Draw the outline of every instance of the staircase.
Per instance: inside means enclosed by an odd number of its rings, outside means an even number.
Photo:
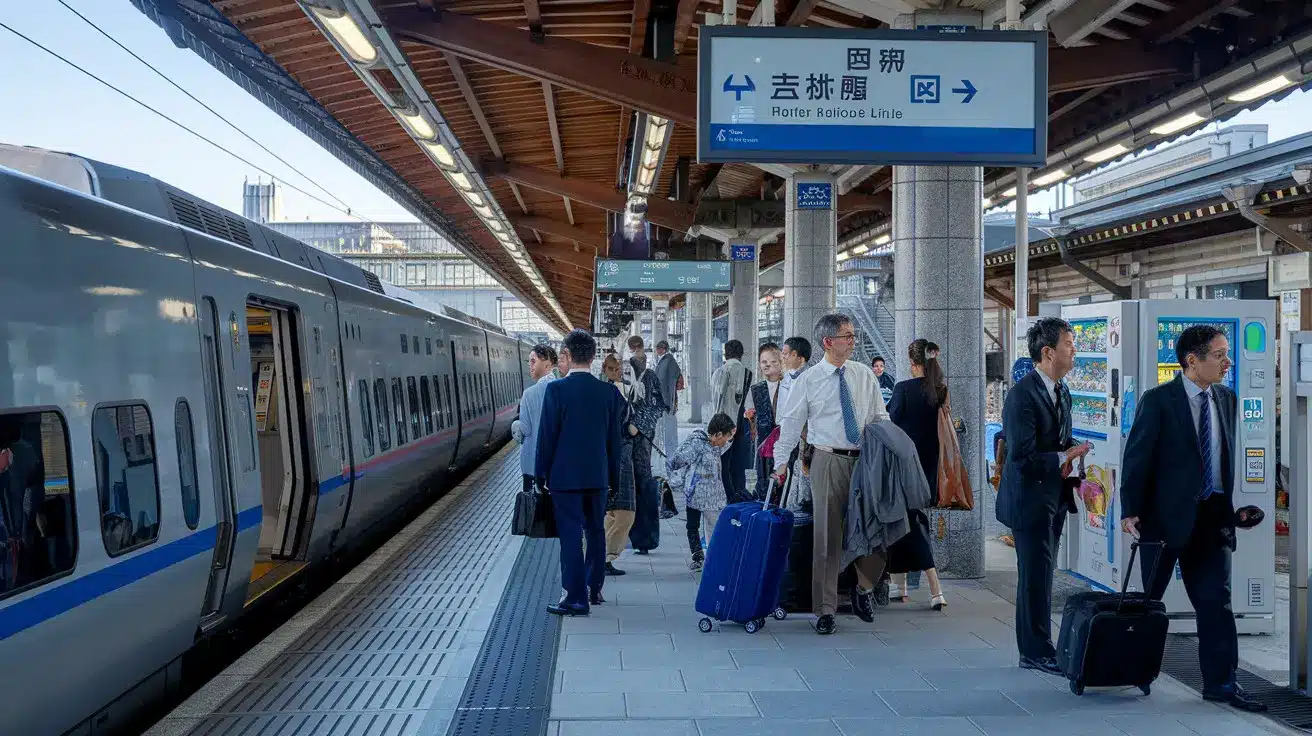
[[[888,339],[895,335],[895,322],[892,314],[877,298],[860,295],[838,295],[837,300],[839,309],[853,318],[859,337],[856,353],[858,359],[869,364],[875,355],[883,356],[891,362],[892,351]]]

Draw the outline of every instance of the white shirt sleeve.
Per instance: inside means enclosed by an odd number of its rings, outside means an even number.
[[[865,423],[867,425],[871,423],[890,421],[890,417],[877,378],[875,378],[872,389],[873,399],[870,406],[870,410]]]
[[[809,403],[807,399],[806,378],[807,374],[804,373],[791,383],[786,397],[782,403],[777,421],[780,431],[773,450],[775,470],[785,467],[790,455],[800,442],[802,429],[808,420],[809,410]]]

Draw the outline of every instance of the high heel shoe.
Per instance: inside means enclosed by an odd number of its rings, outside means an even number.
[[[931,608],[935,611],[942,611],[947,605],[944,595],[942,593],[933,596],[931,602]]]

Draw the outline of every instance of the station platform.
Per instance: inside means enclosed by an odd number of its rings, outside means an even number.
[[[948,608],[942,613],[929,611],[924,585],[913,602],[878,608],[873,625],[842,615],[835,636],[816,636],[810,615],[770,621],[755,635],[730,624],[702,634],[693,607],[698,575],[690,571],[682,517],[663,522],[660,547],[643,557],[629,550],[615,564],[628,574],[606,579],[605,602],[585,618],[556,619],[543,608],[560,595],[557,542],[526,539],[509,536],[511,504],[520,484],[517,447],[504,449],[255,649],[249,652],[148,732],[154,736],[181,734],[370,734],[406,736],[640,736],[924,734],[937,736],[1050,734],[1234,736],[1297,733],[1274,720],[1203,702],[1196,692],[1164,675],[1146,698],[1136,688],[1088,690],[1082,698],[1070,694],[1065,681],[1016,668],[1012,604],[977,581],[945,581]]]

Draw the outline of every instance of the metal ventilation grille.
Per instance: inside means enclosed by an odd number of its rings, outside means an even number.
[[[225,220],[233,242],[248,247],[253,247],[253,241],[244,222],[234,217],[225,216]]]
[[[200,213],[199,208],[196,203],[188,199],[183,198],[172,192],[168,192],[169,199],[175,218],[178,223],[190,228],[201,231],[206,231],[205,225]]]
[[[1259,578],[1250,578],[1248,583],[1249,595],[1249,605],[1255,607],[1260,607],[1263,602],[1263,581]]]
[[[361,269],[366,282],[369,288],[374,291],[381,294],[385,293],[380,280],[376,274],[363,269]]]
[[[212,207],[183,196],[176,192],[170,191],[168,197],[177,222],[187,227],[204,232],[215,237],[250,248],[254,247],[253,241],[244,222],[237,218]]]

